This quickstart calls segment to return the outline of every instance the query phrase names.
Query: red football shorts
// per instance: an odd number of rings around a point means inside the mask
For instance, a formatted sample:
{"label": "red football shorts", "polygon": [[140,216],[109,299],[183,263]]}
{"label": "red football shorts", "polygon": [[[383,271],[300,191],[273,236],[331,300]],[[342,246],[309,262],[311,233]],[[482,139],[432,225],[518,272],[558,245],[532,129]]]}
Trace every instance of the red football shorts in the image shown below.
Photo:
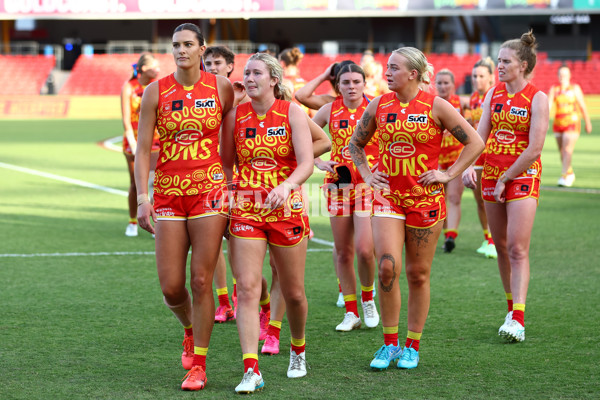
{"label": "red football shorts", "polygon": [[414,200],[414,206],[401,206],[382,196],[376,195],[373,201],[372,217],[384,217],[395,218],[405,220],[406,226],[414,228],[428,228],[433,226],[446,218],[446,205],[442,196],[441,201],[427,202],[423,202],[421,197],[404,199],[405,203]]}
{"label": "red football shorts", "polygon": [[372,189],[367,185],[363,183],[358,185],[349,185],[345,188],[339,189],[333,184],[325,184],[323,187],[325,196],[327,203],[327,207],[330,217],[351,216],[355,213],[359,214],[362,213],[369,215],[372,209],[373,193]]}
{"label": "red football shorts", "polygon": [[243,239],[266,240],[269,244],[282,247],[290,247],[298,245],[303,239],[309,235],[310,230],[308,217],[303,215],[279,221],[269,222],[259,222],[246,218],[237,217],[230,220],[229,232],[232,237]]}
{"label": "red football shorts", "polygon": [[201,194],[186,196],[179,196],[167,195],[154,193],[154,209],[158,220],[189,220],[219,214],[227,215],[228,211],[228,203],[226,200],[226,191],[212,191]]}
{"label": "red football shorts", "polygon": [[[507,182],[505,186],[505,201],[507,202],[533,197],[531,198],[539,199],[539,195],[540,179],[529,177],[522,177]],[[482,197],[484,201],[496,203],[496,201],[493,195],[497,182],[497,180],[487,179],[482,179],[481,183]]]}

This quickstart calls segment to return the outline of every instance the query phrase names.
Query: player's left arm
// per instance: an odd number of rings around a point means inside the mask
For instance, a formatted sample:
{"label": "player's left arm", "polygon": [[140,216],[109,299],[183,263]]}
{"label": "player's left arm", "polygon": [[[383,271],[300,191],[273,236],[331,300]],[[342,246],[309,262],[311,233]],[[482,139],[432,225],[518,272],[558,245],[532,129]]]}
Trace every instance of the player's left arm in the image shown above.
{"label": "player's left arm", "polygon": [[574,85],[575,95],[577,105],[580,111],[585,122],[585,129],[587,134],[590,134],[592,131],[592,126],[590,118],[586,108],[584,96],[580,86],[578,85]]}
{"label": "player's left arm", "polygon": [[424,186],[438,182],[445,183],[461,175],[464,170],[480,155],[484,148],[484,144],[477,132],[464,117],[463,118],[452,105],[439,97],[435,97],[433,102],[432,113],[435,122],[441,127],[445,127],[464,147],[455,163],[444,172],[434,169],[427,171],[420,175],[418,182]]}
{"label": "player's left arm", "polygon": [[309,178],[313,171],[313,149],[310,130],[308,123],[306,114],[299,106],[294,103],[290,103],[289,112],[289,117],[291,132],[291,137],[293,149],[297,163],[296,167],[289,177],[271,191],[266,198],[265,203],[269,208],[274,209],[281,207],[290,195],[291,191],[298,188]]}

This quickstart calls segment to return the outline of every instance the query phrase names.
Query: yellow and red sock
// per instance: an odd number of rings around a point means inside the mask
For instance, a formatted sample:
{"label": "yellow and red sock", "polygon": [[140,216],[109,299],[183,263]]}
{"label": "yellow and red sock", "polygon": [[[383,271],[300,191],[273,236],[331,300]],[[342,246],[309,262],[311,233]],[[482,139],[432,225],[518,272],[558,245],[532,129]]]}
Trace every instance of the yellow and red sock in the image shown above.
{"label": "yellow and red sock", "polygon": [[415,349],[413,350],[419,351],[419,346],[422,333],[418,333],[408,330],[407,337],[405,344],[405,347],[409,347]]}
{"label": "yellow and red sock", "polygon": [[488,230],[487,229],[483,231],[485,240],[487,240],[488,244],[492,244],[493,246],[494,242],[492,236]]}
{"label": "yellow and red sock", "polygon": [[370,287],[366,287],[361,285],[361,298],[362,302],[365,302],[373,300],[373,290],[374,288],[372,284]]}
{"label": "yellow and red sock", "polygon": [[130,218],[129,221],[130,224],[137,224],[137,218]]}
{"label": "yellow and red sock", "polygon": [[216,292],[217,292],[219,304],[221,306],[230,306],[230,304],[228,295],[228,291],[227,287],[223,287],[225,288],[217,288]]}
{"label": "yellow and red sock", "polygon": [[341,283],[340,282],[339,277],[337,280],[338,285],[339,293],[342,293]]}
{"label": "yellow and red sock", "polygon": [[448,229],[444,230],[445,239],[446,238],[452,237],[455,240],[458,235],[458,231],[453,229]]}
{"label": "yellow and red sock", "polygon": [[513,310],[512,319],[518,322],[523,326],[524,326],[524,318],[525,304],[519,303],[514,303],[513,306]]}
{"label": "yellow and red sock", "polygon": [[267,293],[267,298],[259,302],[261,309],[265,313],[270,311],[270,295],[271,294]]}
{"label": "yellow and red sock", "polygon": [[352,294],[348,295],[343,295],[345,303],[346,313],[350,312],[354,313],[357,317],[359,316],[358,312],[357,303],[357,299],[356,294]]}
{"label": "yellow and red sock", "polygon": [[390,345],[398,346],[399,342],[398,341],[398,326],[386,327],[384,325],[383,329],[384,339],[384,343],[386,346],[392,344]]}
{"label": "yellow and red sock", "polygon": [[513,311],[513,302],[512,293],[505,293],[506,298],[508,307],[508,312]]}
{"label": "yellow and red sock", "polygon": [[305,351],[305,338],[300,339],[296,339],[292,337],[291,340],[291,350],[295,352],[298,355]]}
{"label": "yellow and red sock", "polygon": [[234,278],[232,279],[233,283],[233,290],[232,297],[237,297],[237,280]]}
{"label": "yellow and red sock", "polygon": [[247,372],[248,368],[252,368],[255,373],[259,373],[258,360],[258,355],[253,353],[244,353],[243,355],[244,373]]}
{"label": "yellow and red sock", "polygon": [[282,322],[278,321],[270,320],[269,323],[267,330],[267,336],[273,336],[279,340],[281,329]]}
{"label": "yellow and red sock", "polygon": [[203,367],[204,370],[206,370],[206,357],[208,350],[208,348],[198,347],[199,346],[194,346],[194,353],[193,366],[199,366]]}
{"label": "yellow and red sock", "polygon": [[190,325],[185,327],[184,328],[185,332],[185,336],[193,336],[193,332],[192,325]]}

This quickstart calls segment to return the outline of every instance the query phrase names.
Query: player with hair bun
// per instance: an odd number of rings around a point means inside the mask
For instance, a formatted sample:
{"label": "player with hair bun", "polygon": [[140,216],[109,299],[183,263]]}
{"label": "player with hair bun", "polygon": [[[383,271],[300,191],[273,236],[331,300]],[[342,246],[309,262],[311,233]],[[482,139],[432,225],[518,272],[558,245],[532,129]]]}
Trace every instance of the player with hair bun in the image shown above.
{"label": "player with hair bun", "polygon": [[[482,193],[489,225],[497,249],[499,270],[508,306],[508,312],[498,334],[511,341],[525,341],[524,314],[530,274],[529,250],[533,225],[539,197],[540,180],[542,169],[540,157],[549,123],[549,105],[547,96],[529,82],[529,77],[535,68],[537,40],[530,30],[518,39],[508,40],[501,45],[498,56],[498,74],[500,83],[487,93],[482,107],[483,111],[477,131],[487,144],[481,183]],[[468,187],[475,188],[477,176],[472,167],[463,173],[463,181]]]}

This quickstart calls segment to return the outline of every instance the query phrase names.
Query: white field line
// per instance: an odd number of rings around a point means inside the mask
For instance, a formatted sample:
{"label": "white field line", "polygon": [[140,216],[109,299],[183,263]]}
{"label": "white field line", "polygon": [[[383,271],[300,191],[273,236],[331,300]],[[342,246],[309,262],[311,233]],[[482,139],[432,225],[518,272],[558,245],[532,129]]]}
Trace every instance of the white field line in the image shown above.
{"label": "white field line", "polygon": [[[152,256],[156,255],[154,251],[136,251],[131,252],[91,252],[87,253],[79,252],[55,253],[41,253],[19,254],[12,253],[4,254],[0,254],[0,258],[23,258],[46,257],[86,257],[109,256],[140,256],[138,255]],[[309,248],[306,252],[330,252],[331,248]],[[223,250],[224,253],[227,253],[227,250]]]}
{"label": "white field line", "polygon": [[119,146],[114,144],[123,140],[123,136],[115,136],[117,137],[110,138],[103,141],[99,143],[101,146],[107,149],[112,151],[121,152],[123,151],[122,146]]}
{"label": "white field line", "polygon": [[94,184],[76,179],[70,178],[36,170],[5,163],[0,162],[0,167],[20,172],[55,180],[102,191],[126,197],[128,196],[128,192],[100,185]]}

